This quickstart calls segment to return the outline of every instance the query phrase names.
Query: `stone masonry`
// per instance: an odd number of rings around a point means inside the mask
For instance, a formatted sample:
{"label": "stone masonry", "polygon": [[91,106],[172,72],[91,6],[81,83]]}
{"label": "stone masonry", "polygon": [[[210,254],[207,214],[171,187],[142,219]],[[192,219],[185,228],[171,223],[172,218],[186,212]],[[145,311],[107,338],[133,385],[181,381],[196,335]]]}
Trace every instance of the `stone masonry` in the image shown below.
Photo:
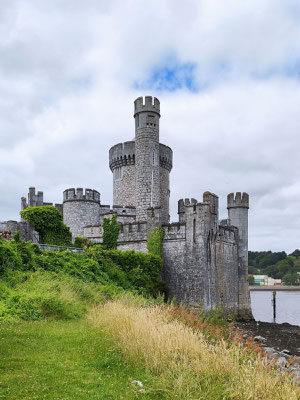
{"label": "stone masonry", "polygon": [[[159,142],[160,103],[158,99],[148,96],[137,98],[134,103],[135,140],[114,145],[109,152],[109,166],[113,174],[113,207],[101,204],[99,192],[91,189],[73,188],[65,190],[63,194],[63,204],[54,205],[63,213],[63,222],[70,227],[73,237],[82,236],[96,243],[102,243],[103,227],[103,219],[116,214],[120,229],[118,244],[119,250],[133,250],[147,252],[147,235],[160,225],[166,233],[163,242],[163,263],[162,278],[168,286],[169,297],[190,306],[203,305],[206,310],[221,305],[227,313],[233,313],[245,318],[252,318],[247,277],[248,273],[248,220],[249,198],[247,193],[230,193],[227,199],[228,219],[219,221],[219,200],[217,195],[206,191],[201,202],[194,199],[181,199],[178,203],[179,222],[169,223],[169,204],[170,190],[169,177],[173,162],[173,153],[171,148]],[[22,197],[22,207],[44,205],[42,192],[36,192],[32,187],[29,191],[28,202]],[[0,230],[8,227],[7,223],[0,223]]]}

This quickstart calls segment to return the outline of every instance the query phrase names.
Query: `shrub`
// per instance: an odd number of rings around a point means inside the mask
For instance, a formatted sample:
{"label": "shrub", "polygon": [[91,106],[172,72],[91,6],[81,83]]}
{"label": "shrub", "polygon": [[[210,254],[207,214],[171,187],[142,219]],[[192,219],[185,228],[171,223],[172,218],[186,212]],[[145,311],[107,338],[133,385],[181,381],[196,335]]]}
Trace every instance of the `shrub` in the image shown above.
{"label": "shrub", "polygon": [[40,241],[43,243],[57,245],[64,245],[69,246],[71,243],[72,235],[69,228],[63,223],[63,219],[62,215],[58,209],[53,206],[40,206],[38,207],[29,207],[24,210],[20,212],[22,218],[23,218],[32,224],[40,236]]}
{"label": "shrub", "polygon": [[63,273],[80,279],[86,282],[96,282],[104,285],[112,283],[126,289],[133,289],[144,295],[148,295],[157,296],[161,293],[165,293],[165,287],[159,279],[159,275],[161,270],[161,258],[152,254],[148,254],[131,251],[106,250],[100,245],[96,245],[86,248],[83,253],[75,253],[67,251],[41,251],[37,245],[30,242],[24,242],[17,237],[10,242],[4,240],[0,241],[0,273],[7,273],[8,269],[17,271],[38,270],[49,271],[55,273]]}
{"label": "shrub", "polygon": [[6,269],[21,269],[22,267],[22,260],[16,250],[10,243],[3,239],[0,239],[0,274],[4,273]]}
{"label": "shrub", "polygon": [[75,237],[74,246],[76,248],[84,248],[84,246],[87,241],[87,239],[77,236]]}

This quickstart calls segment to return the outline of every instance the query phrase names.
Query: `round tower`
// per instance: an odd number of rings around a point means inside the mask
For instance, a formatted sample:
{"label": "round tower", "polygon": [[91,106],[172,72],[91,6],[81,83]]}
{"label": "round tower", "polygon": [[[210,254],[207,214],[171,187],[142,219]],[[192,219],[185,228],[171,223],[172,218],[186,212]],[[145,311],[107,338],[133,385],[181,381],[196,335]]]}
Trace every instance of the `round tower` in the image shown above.
{"label": "round tower", "polygon": [[97,190],[85,189],[84,194],[82,188],[77,188],[76,191],[73,187],[69,189],[66,189],[63,193],[63,222],[68,226],[69,226],[72,233],[73,239],[77,236],[83,237],[84,231],[83,227],[90,225],[96,225],[100,223],[100,194]]}
{"label": "round tower", "polygon": [[121,143],[117,144],[110,149],[109,154],[109,165],[111,170],[113,174],[113,206],[135,206],[135,141],[128,141],[130,142]]}
{"label": "round tower", "polygon": [[239,261],[238,273],[239,285],[239,315],[245,318],[251,318],[252,316],[250,304],[250,300],[248,280],[248,219],[249,199],[249,195],[246,193],[237,192],[235,196],[234,193],[230,193],[227,197],[227,202],[228,216],[231,225],[238,228],[238,255]]}
{"label": "round tower", "polygon": [[152,207],[161,207],[160,196],[161,189],[160,184],[160,171],[159,148],[159,129],[160,107],[160,103],[158,99],[151,96],[146,96],[144,101],[142,97],[137,98],[134,103],[135,133],[135,182],[136,186],[135,190],[136,216],[137,221],[143,221],[147,219],[147,208]]}

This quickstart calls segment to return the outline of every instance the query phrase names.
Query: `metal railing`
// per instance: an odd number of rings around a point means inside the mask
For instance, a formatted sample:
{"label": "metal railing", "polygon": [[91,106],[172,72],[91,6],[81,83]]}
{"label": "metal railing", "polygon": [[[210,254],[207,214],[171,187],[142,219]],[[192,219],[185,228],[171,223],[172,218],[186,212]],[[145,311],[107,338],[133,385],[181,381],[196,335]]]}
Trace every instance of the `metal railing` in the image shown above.
{"label": "metal railing", "polygon": [[64,246],[53,245],[45,244],[40,244],[38,243],[39,246],[42,251],[67,251],[75,253],[83,253],[85,249],[81,248],[77,248]]}

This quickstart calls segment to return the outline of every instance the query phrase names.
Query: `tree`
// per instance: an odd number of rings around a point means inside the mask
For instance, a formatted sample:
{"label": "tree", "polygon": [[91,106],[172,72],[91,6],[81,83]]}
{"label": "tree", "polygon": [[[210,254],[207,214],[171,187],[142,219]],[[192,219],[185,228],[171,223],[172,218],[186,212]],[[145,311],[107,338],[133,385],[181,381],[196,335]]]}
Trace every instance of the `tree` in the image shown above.
{"label": "tree", "polygon": [[282,279],[283,282],[288,285],[299,285],[300,283],[300,275],[296,272],[292,272],[294,273],[289,272],[289,273],[285,275]]}
{"label": "tree", "polygon": [[258,270],[259,269],[251,265],[249,265],[248,268],[248,273],[251,274],[256,275],[260,274],[260,271]]}
{"label": "tree", "polygon": [[255,280],[253,275],[248,275],[248,281],[250,285],[254,284],[254,282]]}
{"label": "tree", "polygon": [[103,246],[107,249],[116,249],[117,247],[117,242],[119,234],[120,228],[116,221],[117,220],[117,216],[118,215],[114,214],[111,219],[107,218],[104,218],[103,225]]}
{"label": "tree", "polygon": [[296,257],[297,260],[300,256],[300,250],[298,249],[295,250],[295,251],[290,254],[289,255],[289,256],[293,256]]}

